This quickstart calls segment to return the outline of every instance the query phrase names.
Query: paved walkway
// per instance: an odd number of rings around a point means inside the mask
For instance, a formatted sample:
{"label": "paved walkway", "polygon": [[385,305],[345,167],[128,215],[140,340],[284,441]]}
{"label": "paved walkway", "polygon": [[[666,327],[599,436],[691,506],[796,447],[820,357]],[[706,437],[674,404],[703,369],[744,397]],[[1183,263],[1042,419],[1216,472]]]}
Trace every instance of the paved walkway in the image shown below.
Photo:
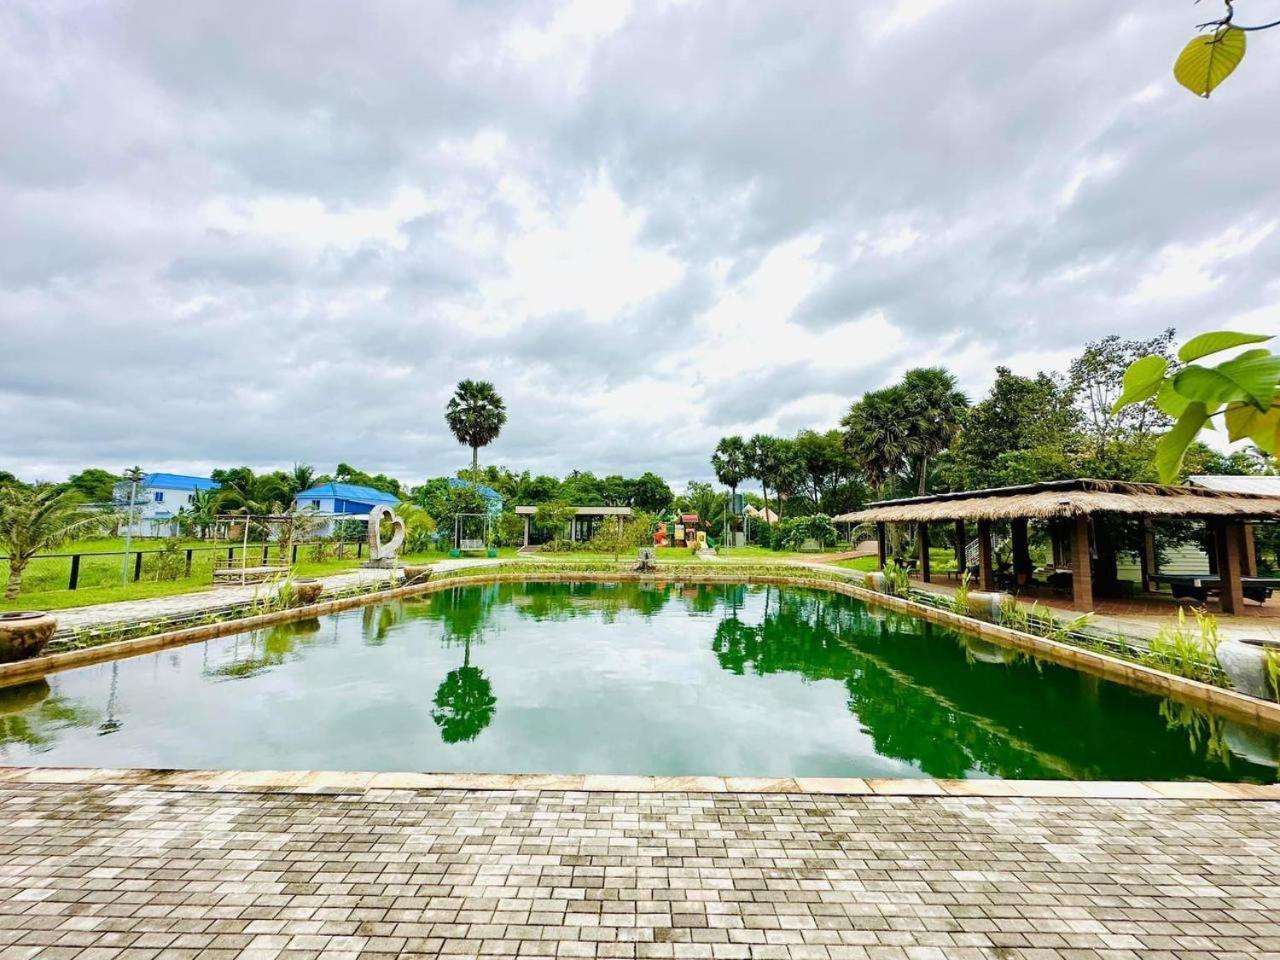
{"label": "paved walkway", "polygon": [[[61,628],[82,628],[99,624],[146,620],[198,612],[251,601],[275,591],[271,584],[222,585],[202,591],[155,598],[90,605],[58,611],[55,615]],[[361,584],[387,580],[389,571],[377,569],[357,569],[321,578],[327,592]],[[480,558],[444,559],[430,565],[436,573],[472,566],[497,564],[504,561]]]}
{"label": "paved walkway", "polygon": [[1280,802],[812,795],[359,789],[346,792],[224,792],[137,785],[0,782],[0,957],[94,960],[215,957],[254,960],[403,956],[612,957],[796,960],[1132,960],[1136,958],[1280,958]]}

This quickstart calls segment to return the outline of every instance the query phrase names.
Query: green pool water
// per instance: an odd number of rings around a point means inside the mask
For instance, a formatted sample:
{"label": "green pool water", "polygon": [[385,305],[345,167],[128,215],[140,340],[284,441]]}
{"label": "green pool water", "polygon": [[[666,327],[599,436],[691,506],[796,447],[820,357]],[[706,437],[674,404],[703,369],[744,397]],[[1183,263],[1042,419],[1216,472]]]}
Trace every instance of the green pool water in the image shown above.
{"label": "green pool water", "polygon": [[584,583],[469,586],[57,674],[44,681],[0,690],[0,763],[68,766],[816,776],[1276,780],[1277,737],[1220,718],[838,595],[793,588]]}

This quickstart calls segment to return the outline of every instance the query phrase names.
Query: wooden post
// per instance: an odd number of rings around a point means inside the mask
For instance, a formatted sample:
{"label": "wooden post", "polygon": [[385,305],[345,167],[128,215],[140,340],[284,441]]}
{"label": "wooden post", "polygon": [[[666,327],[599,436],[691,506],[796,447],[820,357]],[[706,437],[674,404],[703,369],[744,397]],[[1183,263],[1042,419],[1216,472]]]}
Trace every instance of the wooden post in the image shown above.
{"label": "wooden post", "polygon": [[1073,608],[1082,611],[1089,611],[1094,608],[1093,599],[1091,558],[1089,538],[1090,522],[1088,515],[1080,514],[1072,519],[1070,531],[1070,549],[1072,573],[1073,601]]}
{"label": "wooden post", "polygon": [[1255,540],[1255,525],[1251,523],[1242,523],[1241,528],[1241,565],[1242,575],[1248,577],[1254,577],[1258,576],[1257,555]]}
{"label": "wooden post", "polygon": [[1015,518],[1011,523],[1012,558],[1013,562],[1014,581],[1017,586],[1025,586],[1029,584],[1032,578],[1032,568],[1029,550],[1028,533],[1028,520],[1024,518]]}
{"label": "wooden post", "polygon": [[193,548],[188,548],[185,555],[184,578],[190,578],[192,570],[193,560]]}
{"label": "wooden post", "polygon": [[919,567],[920,580],[925,583],[929,583],[931,578],[929,548],[929,532],[928,523],[920,522],[917,527]]}
{"label": "wooden post", "polygon": [[71,559],[71,565],[68,590],[77,590],[80,563],[80,554],[74,554]]}
{"label": "wooden post", "polygon": [[991,535],[991,522],[986,520],[978,520],[979,571],[979,589],[983,591],[994,591],[996,588]]}
{"label": "wooden post", "polygon": [[262,550],[262,557],[261,559],[263,564],[266,565],[269,559],[269,548],[268,544],[264,542]]}
{"label": "wooden post", "polygon": [[967,543],[966,527],[964,519],[956,519],[954,523],[955,553],[957,568],[957,577],[962,578],[967,568],[967,555],[966,551]]}
{"label": "wooden post", "polygon": [[141,577],[143,562],[143,553],[140,551],[135,554],[134,578],[133,578],[135,582],[139,581]]}
{"label": "wooden post", "polygon": [[1218,563],[1219,589],[1220,604],[1223,613],[1231,615],[1243,612],[1241,545],[1242,543],[1241,524],[1236,521],[1217,520],[1213,523]]}
{"label": "wooden post", "polygon": [[886,565],[887,559],[887,537],[886,524],[883,522],[878,522],[876,526],[878,546],[878,554],[879,568],[883,570]]}
{"label": "wooden post", "polygon": [[1154,579],[1158,572],[1158,556],[1155,548],[1154,531],[1150,519],[1143,517],[1140,522],[1141,543],[1140,558],[1142,585],[1142,591],[1155,591],[1156,585]]}

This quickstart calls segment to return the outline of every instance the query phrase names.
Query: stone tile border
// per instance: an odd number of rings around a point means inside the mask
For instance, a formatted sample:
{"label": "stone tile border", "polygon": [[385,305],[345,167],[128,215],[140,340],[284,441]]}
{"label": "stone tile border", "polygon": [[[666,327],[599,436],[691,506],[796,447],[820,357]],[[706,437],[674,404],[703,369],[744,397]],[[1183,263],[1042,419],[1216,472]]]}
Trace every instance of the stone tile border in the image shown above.
{"label": "stone tile border", "polygon": [[699,776],[662,776],[305,771],[170,770],[33,767],[0,767],[0,782],[164,787],[179,790],[244,793],[274,792],[359,794],[368,791],[445,791],[728,794],[772,794],[846,796],[1030,798],[1279,801],[1280,785],[1183,781],[938,780],[934,779],[778,778]]}
{"label": "stone tile border", "polygon": [[39,678],[51,673],[301,619],[308,619],[371,604],[427,594],[461,586],[509,582],[571,582],[668,581],[695,584],[777,585],[826,590],[858,599],[872,606],[891,609],[1017,649],[1049,661],[1149,692],[1215,711],[1268,730],[1280,732],[1280,705],[1093,651],[1000,626],[918,602],[875,592],[843,579],[833,570],[817,566],[805,567],[811,575],[734,573],[731,569],[687,570],[641,574],[624,570],[503,572],[497,565],[477,575],[445,577],[378,592],[351,596],[266,614],[216,623],[0,665],[0,687]]}

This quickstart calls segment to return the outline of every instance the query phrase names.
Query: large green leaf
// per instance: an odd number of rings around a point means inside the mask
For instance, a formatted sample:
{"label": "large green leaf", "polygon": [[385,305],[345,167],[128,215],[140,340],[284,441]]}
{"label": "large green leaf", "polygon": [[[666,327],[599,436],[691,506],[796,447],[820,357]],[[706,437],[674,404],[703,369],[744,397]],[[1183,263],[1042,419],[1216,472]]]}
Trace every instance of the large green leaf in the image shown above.
{"label": "large green leaf", "polygon": [[1113,406],[1112,413],[1117,412],[1127,406],[1148,400],[1157,394],[1161,388],[1169,362],[1162,356],[1147,356],[1134,361],[1127,369],[1123,378],[1123,391]]}
{"label": "large green leaf", "polygon": [[1228,331],[1221,331],[1202,334],[1186,342],[1178,352],[1178,357],[1184,364],[1212,354],[1246,344],[1264,342],[1273,339],[1273,335],[1250,334]]}
{"label": "large green leaf", "polygon": [[1156,464],[1162,483],[1172,483],[1177,479],[1186,450],[1208,418],[1208,411],[1203,403],[1194,402],[1189,405],[1170,431],[1163,435],[1157,444],[1156,455]]}
{"label": "large green leaf", "polygon": [[1175,420],[1181,416],[1191,401],[1177,392],[1172,379],[1163,382],[1162,386],[1155,399],[1155,403],[1158,409]]}
{"label": "large green leaf", "polygon": [[1275,456],[1280,446],[1280,392],[1277,393],[1269,410],[1261,411],[1253,404],[1240,402],[1230,404],[1224,414],[1230,440],[1236,441],[1248,438],[1260,449]]}
{"label": "large green leaf", "polygon": [[1224,28],[1217,31],[1211,36],[1199,36],[1187,44],[1175,62],[1174,74],[1177,81],[1196,95],[1207,98],[1238,66],[1246,53],[1246,37],[1244,32],[1236,28]]}
{"label": "large green leaf", "polygon": [[1245,352],[1237,357],[1211,368],[1194,365],[1187,367],[1172,379],[1176,392],[1190,400],[1203,402],[1207,404],[1246,400],[1264,411],[1269,406],[1280,377],[1280,357],[1264,349]]}

